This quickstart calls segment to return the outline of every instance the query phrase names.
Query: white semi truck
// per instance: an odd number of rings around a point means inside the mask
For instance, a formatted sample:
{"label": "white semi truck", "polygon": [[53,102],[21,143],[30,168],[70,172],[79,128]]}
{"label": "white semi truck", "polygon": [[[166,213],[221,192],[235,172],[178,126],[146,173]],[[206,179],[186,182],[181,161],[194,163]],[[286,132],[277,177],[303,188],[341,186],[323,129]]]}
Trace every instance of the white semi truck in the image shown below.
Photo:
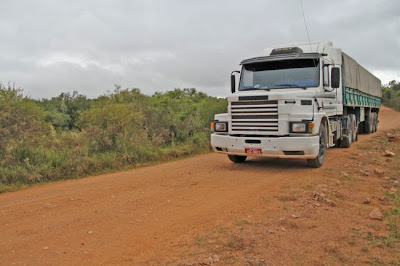
{"label": "white semi truck", "polygon": [[[358,133],[371,133],[378,129],[378,116],[381,104],[382,89],[380,80],[374,76],[341,50],[333,47],[331,42],[289,45],[266,49],[263,56],[248,59],[241,62],[241,71],[233,71],[231,75],[231,94],[228,98],[228,113],[216,114],[212,123],[211,145],[216,152],[227,154],[230,160],[236,163],[244,162],[248,156],[258,156],[276,158],[306,159],[311,167],[320,168],[324,162],[327,148],[337,146],[347,148],[358,138]],[[236,73],[240,74],[239,83],[236,87]]]}

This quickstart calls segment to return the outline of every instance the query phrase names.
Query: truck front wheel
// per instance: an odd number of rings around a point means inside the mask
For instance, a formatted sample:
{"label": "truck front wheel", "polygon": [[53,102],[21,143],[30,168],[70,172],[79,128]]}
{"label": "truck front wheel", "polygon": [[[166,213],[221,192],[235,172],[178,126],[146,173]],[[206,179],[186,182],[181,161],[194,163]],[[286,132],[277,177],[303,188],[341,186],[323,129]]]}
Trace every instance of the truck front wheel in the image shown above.
{"label": "truck front wheel", "polygon": [[321,167],[324,162],[325,158],[326,148],[327,150],[326,143],[326,130],[324,124],[321,124],[319,130],[319,152],[316,158],[307,160],[309,166],[314,167],[312,168],[317,168]]}
{"label": "truck front wheel", "polygon": [[247,157],[247,156],[230,155],[229,155],[228,156],[228,157],[232,162],[237,163],[241,163],[245,161]]}

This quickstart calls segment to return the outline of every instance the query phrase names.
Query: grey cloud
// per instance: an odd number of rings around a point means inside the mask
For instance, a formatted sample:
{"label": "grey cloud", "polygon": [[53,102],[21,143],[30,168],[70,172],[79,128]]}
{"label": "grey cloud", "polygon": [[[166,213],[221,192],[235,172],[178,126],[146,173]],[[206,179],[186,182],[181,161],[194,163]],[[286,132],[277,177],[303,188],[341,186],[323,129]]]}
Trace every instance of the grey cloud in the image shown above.
{"label": "grey cloud", "polygon": [[[180,87],[194,87],[215,96],[228,95],[229,71],[235,70],[242,59],[259,55],[265,47],[285,43],[305,42],[307,38],[300,7],[299,0],[277,1],[252,0],[247,2],[239,1],[186,1],[182,0],[118,1],[63,1],[59,0],[15,1],[2,0],[0,4],[0,33],[2,37],[0,44],[0,82],[14,81],[34,98],[51,97],[65,91],[77,90],[91,97],[95,97],[113,89],[114,84],[120,84],[124,87],[137,87],[150,94],[158,90],[165,90]],[[304,8],[312,41],[331,40],[371,70],[380,73],[395,73],[400,67],[398,56],[400,26],[399,19],[400,4],[397,0],[371,1],[351,0],[334,2],[310,0],[303,0]]]}

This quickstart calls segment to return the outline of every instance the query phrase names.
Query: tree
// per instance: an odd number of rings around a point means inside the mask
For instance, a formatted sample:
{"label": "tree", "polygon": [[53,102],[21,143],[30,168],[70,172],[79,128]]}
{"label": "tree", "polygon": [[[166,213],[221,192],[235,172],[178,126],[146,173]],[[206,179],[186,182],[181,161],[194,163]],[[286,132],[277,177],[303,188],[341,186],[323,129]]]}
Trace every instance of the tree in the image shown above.
{"label": "tree", "polygon": [[79,119],[80,114],[82,111],[90,109],[91,105],[91,100],[87,99],[85,95],[80,94],[75,90],[72,94],[68,92],[66,93],[61,93],[58,97],[54,97],[49,100],[44,99],[38,103],[48,112],[45,120],[49,122],[56,128],[72,130],[77,129],[75,130],[81,131],[77,123]]}
{"label": "tree", "polygon": [[400,110],[400,82],[395,81],[397,80],[392,80],[387,84],[383,86],[382,99],[384,104],[395,109]]}
{"label": "tree", "polygon": [[135,110],[131,105],[124,103],[114,103],[107,105],[93,108],[82,113],[79,122],[79,126],[84,130],[84,134],[88,136],[90,142],[91,152],[98,152],[113,151],[128,152],[134,150],[140,145],[145,144],[145,131],[143,127],[143,122],[144,118],[143,114]]}

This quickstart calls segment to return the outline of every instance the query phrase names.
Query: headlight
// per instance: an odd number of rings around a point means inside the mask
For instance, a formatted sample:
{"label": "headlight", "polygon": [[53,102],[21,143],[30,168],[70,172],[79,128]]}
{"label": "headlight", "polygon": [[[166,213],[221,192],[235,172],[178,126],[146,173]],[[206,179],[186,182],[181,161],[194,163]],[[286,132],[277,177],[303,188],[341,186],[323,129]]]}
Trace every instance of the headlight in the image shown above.
{"label": "headlight", "polygon": [[312,133],[312,129],[314,128],[314,123],[310,122],[290,122],[290,133]]}
{"label": "headlight", "polygon": [[226,122],[215,122],[214,128],[216,132],[228,132],[228,123]]}

